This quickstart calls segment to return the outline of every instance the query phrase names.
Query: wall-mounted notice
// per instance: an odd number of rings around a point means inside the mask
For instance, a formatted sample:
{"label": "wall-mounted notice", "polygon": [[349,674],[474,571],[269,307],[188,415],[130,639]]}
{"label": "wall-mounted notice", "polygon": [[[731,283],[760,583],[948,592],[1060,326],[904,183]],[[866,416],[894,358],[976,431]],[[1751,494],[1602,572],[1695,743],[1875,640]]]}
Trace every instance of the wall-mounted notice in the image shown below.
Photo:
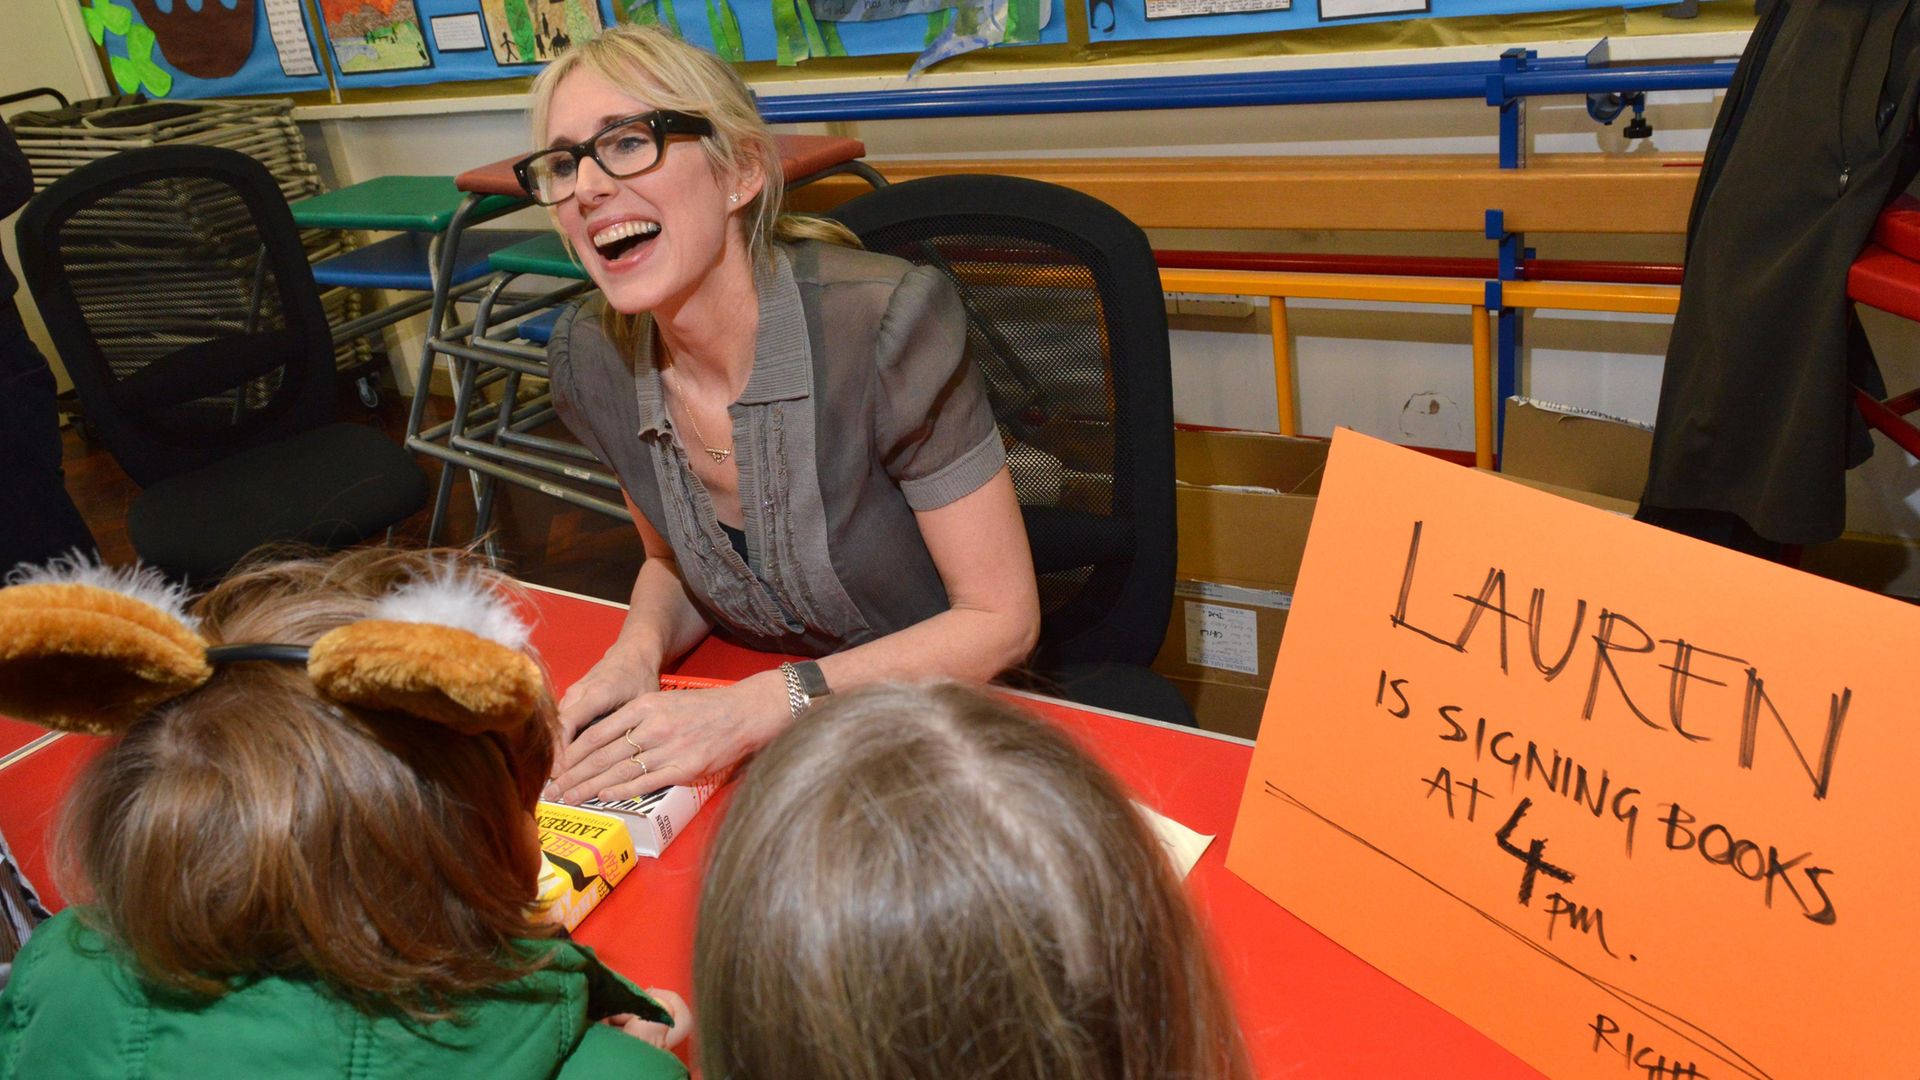
{"label": "wall-mounted notice", "polygon": [[1920,872],[1905,833],[1920,811],[1911,770],[1920,753],[1911,675],[1920,610],[1636,523],[1344,431],[1335,438],[1227,865],[1332,938],[1556,1078],[1685,1079],[1920,1076],[1920,1044],[1908,1032],[1920,1005],[1920,921],[1912,916]]}
{"label": "wall-mounted notice", "polygon": [[1148,19],[1153,19],[1268,11],[1284,11],[1292,9],[1292,0],[1145,0],[1145,14]]}
{"label": "wall-mounted notice", "polygon": [[1325,21],[1394,15],[1425,14],[1429,9],[1428,0],[1319,0],[1320,18]]}
{"label": "wall-mounted notice", "polygon": [[488,47],[488,39],[479,14],[475,12],[433,16],[429,21],[435,49],[441,53],[484,49]]}
{"label": "wall-mounted notice", "polygon": [[276,51],[282,72],[289,76],[312,76],[319,73],[310,36],[302,13],[300,0],[263,0],[263,7],[268,20],[271,39]]}

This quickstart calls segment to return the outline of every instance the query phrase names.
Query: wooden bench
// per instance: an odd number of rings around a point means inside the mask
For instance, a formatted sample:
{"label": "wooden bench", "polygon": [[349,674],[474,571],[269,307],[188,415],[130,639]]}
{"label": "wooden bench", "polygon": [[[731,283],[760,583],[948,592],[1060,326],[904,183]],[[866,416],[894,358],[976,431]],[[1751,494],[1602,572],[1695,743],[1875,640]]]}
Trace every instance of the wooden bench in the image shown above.
{"label": "wooden bench", "polygon": [[[1111,204],[1144,228],[1256,230],[1328,230],[1485,233],[1488,210],[1501,210],[1505,230],[1531,233],[1684,234],[1699,171],[1695,155],[1533,155],[1523,169],[1500,169],[1490,156],[1039,158],[879,162],[891,183],[929,176],[981,172],[1023,176],[1071,187]],[[1492,467],[1495,451],[1495,360],[1485,281],[1471,278],[1162,268],[1165,291],[1268,298],[1280,433],[1298,433],[1286,304],[1292,298],[1460,305],[1469,309],[1473,345],[1475,458],[1480,467]],[[1501,283],[1501,307],[1672,314],[1680,291],[1673,286],[1513,281]],[[865,191],[865,185],[830,177],[793,194],[793,209],[822,212]]]}
{"label": "wooden bench", "polygon": [[[887,160],[873,163],[893,182],[954,173],[987,173],[1022,176],[1075,188],[1112,205],[1144,228],[1483,232],[1488,209],[1502,210],[1509,231],[1545,233],[1683,234],[1700,167],[1697,155],[1534,154],[1524,169],[1499,169],[1490,155],[1291,157],[1009,158],[961,160]],[[828,177],[792,194],[793,209],[822,212],[869,189],[852,177]]]}

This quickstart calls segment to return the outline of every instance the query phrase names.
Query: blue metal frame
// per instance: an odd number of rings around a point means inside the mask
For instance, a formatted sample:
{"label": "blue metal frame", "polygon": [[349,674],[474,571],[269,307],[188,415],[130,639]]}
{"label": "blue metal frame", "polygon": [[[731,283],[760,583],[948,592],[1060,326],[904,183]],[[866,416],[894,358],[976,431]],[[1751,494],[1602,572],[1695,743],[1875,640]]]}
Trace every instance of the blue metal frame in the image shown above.
{"label": "blue metal frame", "polygon": [[1520,66],[1504,56],[1501,60],[1121,79],[775,96],[759,99],[760,112],[771,123],[785,123],[1059,113],[1406,100],[1491,99],[1497,88],[1502,100],[1549,94],[1725,88],[1733,72],[1732,62],[1644,67],[1590,67],[1585,57],[1529,58]]}
{"label": "blue metal frame", "polygon": [[[1517,390],[1520,359],[1523,350],[1524,312],[1504,306],[1502,284],[1524,277],[1524,261],[1534,253],[1524,246],[1524,237],[1505,228],[1503,209],[1489,208],[1483,234],[1497,243],[1498,277],[1486,284],[1487,305],[1496,320],[1496,399],[1492,402],[1478,402],[1475,408],[1494,408],[1496,454],[1504,442],[1504,404]],[[1525,165],[1525,98],[1515,95],[1512,88],[1539,58],[1532,50],[1510,49],[1500,56],[1500,72],[1487,78],[1486,103],[1499,109],[1499,166],[1503,169],[1520,169]]]}
{"label": "blue metal frame", "polygon": [[[1502,169],[1523,168],[1525,160],[1525,97],[1544,95],[1619,95],[1623,101],[1656,90],[1725,89],[1737,65],[1733,62],[1617,67],[1593,65],[1586,56],[1541,58],[1531,50],[1511,49],[1497,60],[1023,84],[768,97],[758,103],[768,122],[781,123],[1152,110],[1186,108],[1455,99],[1478,99],[1498,110],[1499,164]],[[1488,208],[1484,235],[1498,244],[1499,277],[1486,283],[1486,306],[1497,314],[1497,401],[1504,402],[1518,390],[1518,371],[1523,342],[1523,314],[1502,304],[1502,282],[1522,278],[1524,261],[1534,255],[1521,234],[1506,231],[1501,208]],[[1496,447],[1504,442],[1504,414],[1496,411]]]}

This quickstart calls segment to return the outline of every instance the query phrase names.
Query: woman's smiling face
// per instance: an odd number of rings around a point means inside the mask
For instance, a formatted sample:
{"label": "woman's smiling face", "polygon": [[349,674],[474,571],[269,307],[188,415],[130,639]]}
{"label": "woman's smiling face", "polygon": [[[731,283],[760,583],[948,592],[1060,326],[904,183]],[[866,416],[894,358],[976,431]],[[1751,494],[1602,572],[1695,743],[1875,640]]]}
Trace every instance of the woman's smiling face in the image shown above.
{"label": "woman's smiling face", "polygon": [[[759,189],[757,178],[732,178],[718,173],[697,138],[669,137],[657,168],[625,179],[612,178],[590,157],[579,162],[574,193],[551,208],[555,221],[611,307],[626,314],[655,311],[667,316],[689,302],[732,250],[744,257],[748,247],[735,217]],[[548,115],[548,145],[568,145],[589,139],[613,121],[654,111],[650,101],[614,86],[592,70],[581,68],[566,76],[554,92]]]}

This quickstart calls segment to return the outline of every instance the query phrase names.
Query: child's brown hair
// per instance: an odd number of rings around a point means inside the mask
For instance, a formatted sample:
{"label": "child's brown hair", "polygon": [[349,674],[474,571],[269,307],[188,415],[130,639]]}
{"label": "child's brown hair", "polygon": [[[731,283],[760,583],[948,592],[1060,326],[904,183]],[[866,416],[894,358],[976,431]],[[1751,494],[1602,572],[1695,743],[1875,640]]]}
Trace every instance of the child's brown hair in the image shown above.
{"label": "child's brown hair", "polygon": [[[472,736],[428,720],[344,706],[319,695],[303,665],[250,660],[219,665],[208,684],[139,718],[91,762],[70,794],[57,830],[62,879],[99,929],[126,948],[144,976],[166,986],[217,997],[235,978],[276,975],[315,979],[365,1009],[394,1009],[421,1020],[449,1014],[449,1001],[538,966],[513,941],[547,934],[533,904],[541,855],[531,815],[552,761],[554,716],[550,692],[523,724]],[[366,550],[243,566],[192,606],[202,635],[213,645],[247,643],[311,644],[330,629],[371,617],[377,603],[400,584],[442,573],[456,553]],[[502,575],[463,567],[492,589],[509,587]]]}
{"label": "child's brown hair", "polygon": [[1003,702],[958,685],[873,687],[827,698],[771,743],[749,767],[722,826],[707,873],[697,930],[695,979],[704,1075],[732,1080],[801,1076],[830,1080],[993,1076],[1037,1080],[1238,1080],[1252,1075],[1236,1024],[1206,944],[1164,851],[1114,779],[1057,729]]}

